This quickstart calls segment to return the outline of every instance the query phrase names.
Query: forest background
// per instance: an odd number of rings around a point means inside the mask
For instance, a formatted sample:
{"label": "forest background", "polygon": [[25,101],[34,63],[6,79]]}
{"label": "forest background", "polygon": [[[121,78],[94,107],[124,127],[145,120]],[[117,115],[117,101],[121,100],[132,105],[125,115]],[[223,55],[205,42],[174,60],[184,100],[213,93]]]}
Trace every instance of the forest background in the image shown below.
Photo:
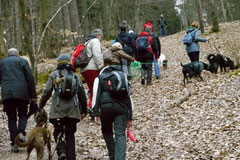
{"label": "forest background", "polygon": [[0,53],[2,58],[6,56],[7,49],[14,47],[19,49],[21,55],[27,55],[30,57],[31,65],[33,68],[35,79],[37,79],[37,66],[40,58],[56,58],[63,47],[70,47],[74,48],[79,44],[84,42],[88,34],[95,28],[99,28],[103,30],[105,40],[114,39],[119,32],[119,27],[124,19],[126,20],[132,29],[137,33],[143,32],[143,26],[148,19],[154,24],[155,30],[159,33],[158,21],[161,13],[165,16],[168,22],[167,31],[168,35],[181,31],[189,26],[192,21],[196,20],[200,22],[201,32],[204,33],[204,26],[213,25],[211,32],[219,32],[218,22],[226,22],[240,19],[240,11],[239,13],[240,4],[238,0],[120,0],[39,0],[0,0]]}

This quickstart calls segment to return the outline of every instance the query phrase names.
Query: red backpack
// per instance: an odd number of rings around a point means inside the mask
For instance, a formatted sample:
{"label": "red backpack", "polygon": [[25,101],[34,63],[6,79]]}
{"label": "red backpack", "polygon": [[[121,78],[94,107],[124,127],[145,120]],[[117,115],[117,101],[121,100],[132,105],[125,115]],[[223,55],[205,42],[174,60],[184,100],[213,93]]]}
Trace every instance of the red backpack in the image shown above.
{"label": "red backpack", "polygon": [[73,54],[74,58],[73,56],[72,63],[72,65],[75,69],[74,65],[74,62],[77,57],[79,57],[82,51],[85,47],[85,45],[83,44],[81,44],[77,46],[75,52]]}

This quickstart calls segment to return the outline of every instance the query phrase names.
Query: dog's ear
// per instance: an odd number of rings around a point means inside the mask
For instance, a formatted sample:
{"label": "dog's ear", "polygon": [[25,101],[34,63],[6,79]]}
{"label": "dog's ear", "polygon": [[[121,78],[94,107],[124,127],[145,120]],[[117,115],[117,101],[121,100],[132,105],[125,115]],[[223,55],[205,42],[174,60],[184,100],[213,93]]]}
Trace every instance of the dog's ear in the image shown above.
{"label": "dog's ear", "polygon": [[184,69],[184,67],[181,61],[181,65]]}

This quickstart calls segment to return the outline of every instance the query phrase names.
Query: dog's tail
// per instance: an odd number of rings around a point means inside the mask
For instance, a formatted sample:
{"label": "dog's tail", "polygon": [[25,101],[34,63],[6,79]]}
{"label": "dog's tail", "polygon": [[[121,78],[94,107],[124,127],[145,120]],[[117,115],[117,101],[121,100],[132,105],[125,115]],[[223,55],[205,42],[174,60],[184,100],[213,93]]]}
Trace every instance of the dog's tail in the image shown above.
{"label": "dog's tail", "polygon": [[19,137],[18,135],[15,139],[15,144],[19,147],[26,147],[27,146],[33,141],[34,137],[30,137],[26,142],[22,142]]}
{"label": "dog's tail", "polygon": [[214,54],[209,54],[207,57],[208,61],[210,62],[213,56],[214,57],[216,56]]}

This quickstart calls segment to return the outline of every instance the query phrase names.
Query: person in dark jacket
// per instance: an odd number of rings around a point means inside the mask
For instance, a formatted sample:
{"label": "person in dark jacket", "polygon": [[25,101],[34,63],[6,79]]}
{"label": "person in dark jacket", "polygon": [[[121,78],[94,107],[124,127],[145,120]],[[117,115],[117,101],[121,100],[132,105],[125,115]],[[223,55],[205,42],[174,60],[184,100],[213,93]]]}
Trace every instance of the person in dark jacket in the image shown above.
{"label": "person in dark jacket", "polygon": [[[41,108],[43,108],[50,97],[51,97],[53,89],[54,91],[52,101],[52,105],[51,105],[49,118],[50,122],[54,125],[54,133],[53,133],[55,141],[57,143],[57,152],[59,160],[66,160],[64,159],[72,160],[76,160],[75,147],[75,138],[74,134],[77,130],[76,125],[79,121],[85,117],[87,113],[87,101],[85,91],[79,76],[75,73],[73,68],[71,64],[70,56],[66,54],[62,54],[57,58],[58,64],[57,69],[51,73],[47,82],[45,89],[44,89],[40,99],[39,106]],[[60,70],[63,75],[67,72],[72,72],[77,83],[77,93],[68,99],[64,99],[63,97],[60,97],[56,91],[56,85]]]}
{"label": "person in dark jacket", "polygon": [[201,38],[199,35],[198,28],[199,30],[199,23],[196,21],[194,21],[191,25],[186,31],[188,33],[190,32],[193,39],[193,42],[189,45],[186,46],[186,50],[189,57],[192,63],[193,62],[199,61],[200,45],[199,46],[198,42],[205,42],[209,40],[209,38]]}
{"label": "person in dark jacket", "polygon": [[131,37],[132,37],[135,42],[139,36],[139,35],[132,30],[129,30],[129,33]]}
{"label": "person in dark jacket", "polygon": [[136,45],[138,48],[138,42],[141,37],[148,37],[149,42],[150,46],[148,49],[148,51],[146,52],[138,51],[137,49],[136,60],[141,62],[142,64],[142,70],[141,84],[145,85],[145,79],[147,76],[147,85],[151,85],[152,79],[152,68],[153,58],[153,54],[157,55],[157,53],[153,51],[157,51],[157,47],[156,43],[153,43],[154,41],[151,35],[150,34],[150,30],[147,29],[146,31],[142,32],[137,40]]}
{"label": "person in dark jacket", "polygon": [[163,15],[162,13],[160,16],[159,22],[158,20],[158,24],[161,30],[161,36],[166,36],[166,34],[167,20],[166,19]]}
{"label": "person in dark jacket", "polygon": [[[126,160],[126,127],[132,127],[132,102],[130,96],[123,98],[119,99],[113,98],[110,94],[108,90],[108,83],[105,78],[113,71],[120,71],[122,66],[116,65],[111,65],[104,68],[100,73],[99,77],[95,79],[94,84],[93,107],[95,118],[96,124],[100,125],[101,123],[102,128],[101,128],[104,139],[106,143],[110,160]],[[113,123],[114,127],[115,138],[114,139],[113,132]]]}
{"label": "person in dark jacket", "polygon": [[[124,25],[120,27],[121,31],[117,36],[116,38],[116,42],[119,42],[123,47],[123,51],[129,55],[133,57],[134,57],[134,55],[136,51],[135,41],[134,40],[131,35],[127,32],[126,31],[127,26]],[[127,75],[129,79],[131,79],[131,75],[130,64],[132,62],[125,60],[127,59],[122,59],[122,66],[123,72]]]}
{"label": "person in dark jacket", "polygon": [[[4,110],[8,117],[8,125],[10,133],[11,147],[11,151],[15,152],[19,152],[18,148],[15,144],[15,139],[18,134],[21,141],[25,142],[25,135],[26,135],[25,131],[27,123],[27,117],[28,105],[30,101],[35,101],[36,97],[37,97],[35,88],[35,84],[33,76],[28,61],[19,56],[18,50],[14,48],[8,49],[8,57],[0,61],[0,78],[1,84],[2,102],[4,106]],[[16,124],[17,120],[17,113],[19,118],[18,125]]]}

